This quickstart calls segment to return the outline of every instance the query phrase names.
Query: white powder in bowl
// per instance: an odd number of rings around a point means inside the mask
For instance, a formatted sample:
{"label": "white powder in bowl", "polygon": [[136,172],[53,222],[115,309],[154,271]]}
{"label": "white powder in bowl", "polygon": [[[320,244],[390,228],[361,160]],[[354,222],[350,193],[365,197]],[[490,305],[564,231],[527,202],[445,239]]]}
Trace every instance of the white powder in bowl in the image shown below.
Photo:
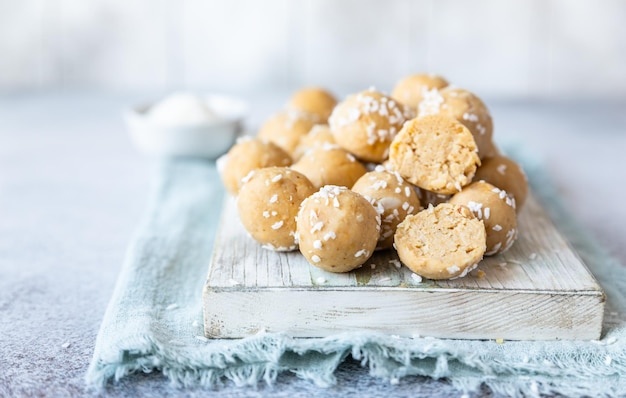
{"label": "white powder in bowl", "polygon": [[164,126],[177,126],[184,125],[203,124],[215,122],[219,117],[207,104],[201,97],[190,93],[183,92],[179,92],[170,95],[153,106],[151,108],[148,113],[149,119],[154,123]]}

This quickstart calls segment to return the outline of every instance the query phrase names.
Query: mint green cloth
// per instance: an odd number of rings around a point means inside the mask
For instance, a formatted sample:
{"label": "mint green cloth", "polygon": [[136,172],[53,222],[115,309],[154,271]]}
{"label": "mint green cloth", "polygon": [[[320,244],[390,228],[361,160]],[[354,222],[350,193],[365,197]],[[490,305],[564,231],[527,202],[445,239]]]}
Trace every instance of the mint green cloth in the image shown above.
{"label": "mint green cloth", "polygon": [[177,385],[214,387],[225,377],[241,385],[252,385],[263,380],[271,384],[279,372],[290,371],[321,386],[332,385],[335,381],[333,374],[338,365],[350,355],[369,367],[372,375],[392,380],[408,375],[422,375],[447,379],[462,392],[476,391],[483,384],[497,393],[513,396],[559,393],[568,396],[626,394],[626,269],[608,255],[564,212],[540,168],[524,161],[535,193],[605,289],[607,300],[603,337],[600,341],[518,342],[471,341],[424,338],[400,338],[367,332],[352,332],[319,339],[295,339],[283,334],[262,334],[239,340],[208,340],[203,337],[201,299],[223,194],[223,189],[213,163],[196,160],[176,160],[164,164],[149,209],[132,242],[98,335],[93,359],[86,376],[88,384],[102,387],[110,380],[118,380],[131,372],[160,370]]}

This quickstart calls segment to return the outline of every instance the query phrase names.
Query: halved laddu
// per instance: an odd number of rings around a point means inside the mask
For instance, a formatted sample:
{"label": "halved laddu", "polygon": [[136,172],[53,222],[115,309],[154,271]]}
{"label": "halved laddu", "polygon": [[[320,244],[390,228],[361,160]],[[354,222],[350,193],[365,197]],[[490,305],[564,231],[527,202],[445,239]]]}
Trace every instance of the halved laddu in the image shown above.
{"label": "halved laddu", "polygon": [[393,169],[399,172],[402,177],[418,187],[440,194],[451,194],[462,191],[462,187],[470,183],[480,162],[475,141],[471,133],[465,126],[449,116],[437,115],[431,115],[417,118],[405,123],[401,131],[394,139],[390,148],[390,162]]}
{"label": "halved laddu", "polygon": [[486,249],[486,236],[483,221],[477,219],[466,206],[443,203],[436,207],[432,206],[414,215],[409,215],[398,225],[394,238],[397,251],[401,261],[416,274],[429,279],[453,279],[465,276],[470,271],[474,269],[482,259]]}

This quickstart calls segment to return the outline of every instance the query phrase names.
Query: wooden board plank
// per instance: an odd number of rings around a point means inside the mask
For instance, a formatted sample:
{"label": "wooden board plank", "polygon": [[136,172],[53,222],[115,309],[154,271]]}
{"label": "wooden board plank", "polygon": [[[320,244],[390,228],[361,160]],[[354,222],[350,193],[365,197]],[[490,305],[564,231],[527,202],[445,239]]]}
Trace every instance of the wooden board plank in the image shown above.
{"label": "wooden board plank", "polygon": [[285,332],[295,337],[320,337],[347,330],[373,330],[408,336],[416,334],[447,338],[541,340],[568,339],[596,339],[600,337],[605,296],[597,282],[557,229],[534,197],[530,195],[519,217],[519,239],[507,253],[484,259],[477,269],[464,278],[448,281],[418,280],[400,262],[394,251],[377,252],[361,269],[345,274],[329,273],[312,266],[297,252],[277,253],[264,249],[249,237],[239,222],[234,199],[226,199],[203,297],[206,337],[234,338],[247,336],[261,330]]}

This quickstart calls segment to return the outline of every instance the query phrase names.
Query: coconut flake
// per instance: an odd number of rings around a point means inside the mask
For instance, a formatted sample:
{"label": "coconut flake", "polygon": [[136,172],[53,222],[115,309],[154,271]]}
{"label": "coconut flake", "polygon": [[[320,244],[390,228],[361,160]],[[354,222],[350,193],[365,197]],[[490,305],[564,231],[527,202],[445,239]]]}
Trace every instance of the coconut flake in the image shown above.
{"label": "coconut flake", "polygon": [[384,180],[377,180],[373,185],[372,183],[372,188],[376,189],[377,190],[383,189],[387,187],[387,182]]}
{"label": "coconut flake", "polygon": [[245,176],[240,180],[244,183],[247,183],[252,177],[255,173],[255,170],[252,170]]}
{"label": "coconut flake", "polygon": [[485,253],[486,256],[489,256],[497,253],[500,249],[502,245],[501,241],[500,243],[499,241],[493,248],[491,251]]}
{"label": "coconut flake", "polygon": [[313,225],[313,226],[310,231],[312,233],[319,231],[323,228],[324,224],[322,221],[320,221]]}
{"label": "coconut flake", "polygon": [[323,240],[325,241],[328,241],[330,239],[336,239],[336,235],[334,231],[331,231],[327,233],[323,236]]}
{"label": "coconut flake", "polygon": [[436,88],[430,90],[425,90],[423,93],[423,97],[422,101],[418,104],[418,113],[420,116],[436,114],[439,114],[441,105],[444,103],[444,98]]}
{"label": "coconut flake", "polygon": [[357,251],[354,256],[355,257],[367,256],[370,253],[366,250],[364,249],[360,249],[362,250]]}
{"label": "coconut flake", "polygon": [[475,214],[478,219],[482,219],[483,218],[483,214],[482,210],[483,204],[479,202],[471,201],[467,202],[467,207]]}
{"label": "coconut flake", "polygon": [[472,122],[477,122],[479,119],[477,115],[475,114],[469,113],[464,113],[462,117],[464,121],[465,120]]}
{"label": "coconut flake", "polygon": [[456,265],[452,265],[454,266],[447,267],[447,270],[450,275],[454,274],[460,271],[460,268]]}

